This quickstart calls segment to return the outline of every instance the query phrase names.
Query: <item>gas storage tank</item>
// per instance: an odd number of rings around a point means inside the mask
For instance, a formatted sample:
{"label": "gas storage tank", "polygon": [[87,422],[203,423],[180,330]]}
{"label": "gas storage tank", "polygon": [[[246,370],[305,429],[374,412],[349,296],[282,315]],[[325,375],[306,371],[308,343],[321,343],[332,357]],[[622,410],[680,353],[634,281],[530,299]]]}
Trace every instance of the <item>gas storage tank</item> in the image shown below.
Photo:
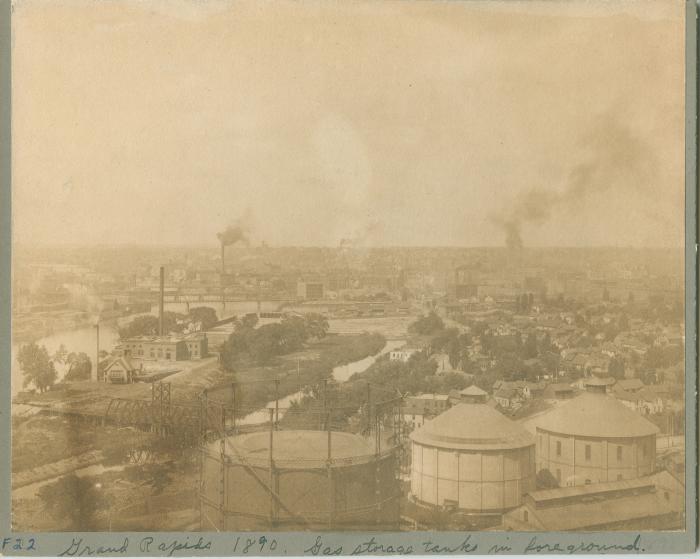
{"label": "gas storage tank", "polygon": [[356,530],[398,530],[400,490],[398,476],[398,447],[377,448],[374,439],[351,433],[334,431],[290,430],[271,430],[225,437],[202,446],[201,524],[203,531],[239,531],[275,529],[288,531],[333,529]]}
{"label": "gas storage tank", "polygon": [[654,472],[656,457],[656,434],[660,431],[655,425],[605,392],[606,384],[604,380],[593,377],[586,382],[586,392],[533,420],[536,429],[537,445],[537,472],[548,472],[561,487],[639,478]]}
{"label": "gas storage tank", "polygon": [[482,403],[460,403],[441,414],[412,433],[411,495],[418,503],[439,506],[453,506],[466,512],[481,513],[497,513],[520,505],[524,494],[535,489],[535,441],[532,435],[489,405]]}

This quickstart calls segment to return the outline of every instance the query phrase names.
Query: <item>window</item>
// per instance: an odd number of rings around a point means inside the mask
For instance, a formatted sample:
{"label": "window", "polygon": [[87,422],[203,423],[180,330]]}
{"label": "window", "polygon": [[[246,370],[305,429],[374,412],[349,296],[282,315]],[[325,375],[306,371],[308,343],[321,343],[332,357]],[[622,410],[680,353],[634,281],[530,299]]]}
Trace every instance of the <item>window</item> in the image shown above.
{"label": "window", "polygon": [[591,480],[590,479],[586,479],[585,481],[585,485],[587,485],[591,484]]}
{"label": "window", "polygon": [[647,456],[647,447],[645,443],[642,443],[642,456],[645,457]]}
{"label": "window", "polygon": [[617,460],[620,461],[622,460],[622,446],[617,445]]}
{"label": "window", "polygon": [[586,445],[585,448],[585,458],[586,460],[590,460],[591,458],[591,447],[590,445]]}
{"label": "window", "polygon": [[666,500],[670,500],[670,496],[668,491],[664,491],[664,497]]}
{"label": "window", "polygon": [[556,471],[556,478],[558,483],[561,483],[561,471],[562,470],[558,469]]}
{"label": "window", "polygon": [[561,456],[561,441],[557,441],[556,444],[556,454],[557,456]]}
{"label": "window", "polygon": [[528,512],[526,509],[523,513],[523,520],[526,522],[528,522]]}
{"label": "window", "polygon": [[617,474],[617,480],[620,481],[623,479],[623,478],[622,474]]}

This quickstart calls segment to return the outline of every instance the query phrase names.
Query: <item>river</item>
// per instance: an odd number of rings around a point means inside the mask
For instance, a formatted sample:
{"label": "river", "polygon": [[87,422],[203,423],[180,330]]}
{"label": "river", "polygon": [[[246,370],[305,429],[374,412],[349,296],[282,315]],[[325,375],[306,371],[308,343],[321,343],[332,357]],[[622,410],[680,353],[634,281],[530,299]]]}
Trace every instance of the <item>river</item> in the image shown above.
{"label": "river", "polygon": [[[94,364],[97,340],[95,327],[91,326],[76,329],[56,332],[36,340],[36,344],[45,346],[51,356],[62,344],[70,352],[85,352]],[[100,323],[99,338],[100,349],[110,353],[119,340],[118,327],[139,315],[130,316]],[[214,308],[219,316],[241,315],[252,312],[256,312],[258,304],[254,301],[243,301],[226,303],[226,311],[223,315],[221,303],[196,303],[190,304],[190,308],[198,306],[206,306]],[[11,369],[11,387],[13,396],[23,389],[22,383],[23,379],[17,360],[17,353],[22,343],[13,343],[11,349],[12,364]],[[187,303],[169,303],[165,302],[165,310],[181,313],[187,313]],[[274,311],[279,306],[279,302],[261,301],[261,311]],[[66,368],[56,364],[60,379],[65,374]],[[158,310],[154,304],[150,314],[155,315]]]}
{"label": "river", "polygon": [[[363,372],[373,365],[379,357],[404,345],[406,340],[388,340],[382,350],[376,354],[344,365],[340,365],[335,367],[332,372],[332,378],[339,383],[344,383],[353,375],[357,373]],[[262,408],[243,417],[238,423],[244,425],[252,425],[265,423],[269,421],[269,409],[275,409],[276,400],[272,400]],[[278,400],[279,417],[282,418],[287,409],[293,402],[301,399],[307,390],[303,389]]]}

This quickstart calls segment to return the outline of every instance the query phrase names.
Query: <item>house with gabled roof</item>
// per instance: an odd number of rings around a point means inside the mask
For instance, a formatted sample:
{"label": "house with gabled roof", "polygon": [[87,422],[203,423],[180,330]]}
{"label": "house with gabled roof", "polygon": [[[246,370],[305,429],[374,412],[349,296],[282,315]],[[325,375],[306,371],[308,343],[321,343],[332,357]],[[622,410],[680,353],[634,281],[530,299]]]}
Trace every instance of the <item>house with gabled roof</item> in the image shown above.
{"label": "house with gabled roof", "polygon": [[109,364],[107,364],[103,373],[105,381],[115,384],[125,384],[132,383],[135,375],[140,369],[135,366],[128,357],[118,356],[112,360]]}

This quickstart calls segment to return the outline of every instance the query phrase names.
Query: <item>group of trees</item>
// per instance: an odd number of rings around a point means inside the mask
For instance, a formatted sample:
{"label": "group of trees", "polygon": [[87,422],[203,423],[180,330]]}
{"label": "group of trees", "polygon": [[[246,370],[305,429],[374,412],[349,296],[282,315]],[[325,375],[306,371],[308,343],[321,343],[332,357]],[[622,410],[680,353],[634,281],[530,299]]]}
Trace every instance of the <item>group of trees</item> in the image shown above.
{"label": "group of trees", "polygon": [[465,370],[469,361],[469,348],[472,343],[471,335],[466,333],[460,333],[458,329],[454,328],[447,328],[440,331],[433,338],[431,345],[432,351],[440,351],[448,354],[450,365],[454,368],[459,368]]}
{"label": "group of trees", "polygon": [[678,345],[660,346],[652,345],[646,352],[642,361],[642,368],[650,370],[654,370],[667,368],[677,364],[683,362],[684,358],[685,349],[683,345]]}
{"label": "group of trees", "polygon": [[614,378],[619,380],[625,378],[625,361],[623,357],[619,356],[615,356],[610,359],[608,366],[608,374]]}
{"label": "group of trees", "polygon": [[[177,313],[170,311],[163,312],[163,325],[165,333],[181,333],[188,329],[206,330],[212,327],[218,320],[215,309],[203,306],[203,307],[192,307],[187,314]],[[119,329],[119,334],[120,338],[127,338],[139,336],[148,336],[157,335],[159,331],[159,317],[152,315],[143,315],[135,318],[125,326]]]}
{"label": "group of trees", "polygon": [[237,322],[235,330],[224,344],[221,353],[221,362],[227,370],[233,370],[240,361],[247,358],[258,364],[264,364],[274,357],[292,352],[302,348],[305,342],[312,338],[319,339],[325,337],[329,327],[327,319],[322,315],[315,313],[310,313],[303,316],[292,316],[286,317],[279,323],[268,324],[255,328],[258,318],[254,315],[247,315]]}
{"label": "group of trees", "polygon": [[23,375],[23,388],[33,385],[41,394],[51,388],[59,380],[59,366],[63,373],[63,380],[71,381],[90,380],[92,371],[92,362],[89,356],[83,352],[69,352],[62,343],[54,354],[50,355],[46,347],[35,342],[31,342],[20,347],[16,357]]}
{"label": "group of trees", "polygon": [[410,325],[408,329],[410,333],[421,335],[432,335],[444,329],[444,324],[441,318],[432,310],[429,314],[419,317]]}
{"label": "group of trees", "polygon": [[56,520],[62,523],[65,528],[72,530],[92,531],[100,528],[100,515],[111,506],[112,502],[100,485],[95,482],[95,478],[89,477],[80,477],[73,474],[69,474],[60,478],[56,482],[44,485],[39,489],[38,496],[44,505],[44,509]]}
{"label": "group of trees", "polygon": [[17,359],[23,374],[23,388],[33,384],[40,393],[42,393],[49,389],[56,381],[58,377],[58,373],[53,362],[50,357],[46,347],[40,346],[34,342],[19,347]]}
{"label": "group of trees", "polygon": [[408,361],[390,360],[388,355],[383,356],[365,371],[355,374],[346,382],[342,384],[329,383],[326,391],[318,386],[293,405],[294,413],[285,414],[284,421],[288,427],[305,428],[318,422],[318,413],[322,410],[324,402],[328,402],[330,406],[336,406],[333,417],[334,425],[345,422],[355,422],[360,429],[366,425],[366,404],[368,400],[368,382],[370,386],[370,399],[382,400],[397,394],[446,393],[453,389],[460,390],[466,387],[468,383],[464,376],[459,374],[436,375],[437,364],[422,351],[410,357]]}
{"label": "group of trees", "polygon": [[92,372],[92,362],[89,356],[84,352],[69,352],[62,343],[53,356],[53,362],[62,365],[64,369],[64,373],[63,380],[72,381],[89,380]]}

